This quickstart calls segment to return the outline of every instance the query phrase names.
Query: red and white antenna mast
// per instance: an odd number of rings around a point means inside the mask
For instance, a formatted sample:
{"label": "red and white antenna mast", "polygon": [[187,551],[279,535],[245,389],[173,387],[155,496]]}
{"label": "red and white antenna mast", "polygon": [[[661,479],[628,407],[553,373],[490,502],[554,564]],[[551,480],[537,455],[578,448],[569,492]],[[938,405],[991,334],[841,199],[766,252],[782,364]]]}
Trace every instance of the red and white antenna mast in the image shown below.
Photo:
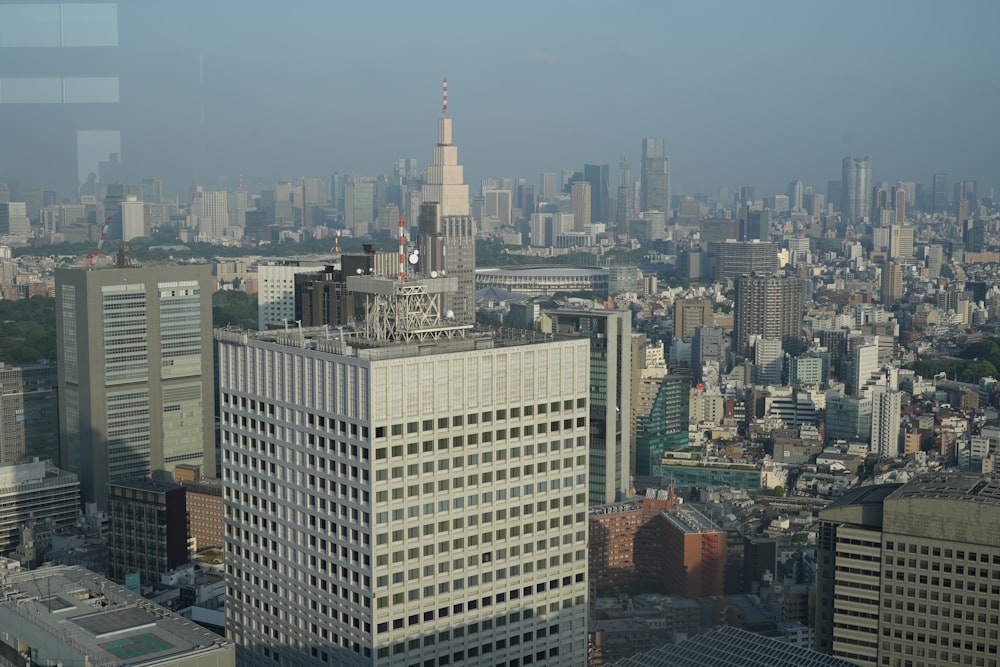
{"label": "red and white antenna mast", "polygon": [[447,92],[447,79],[446,76],[443,80],[443,102],[442,111],[444,116],[447,116],[448,107]]}
{"label": "red and white antenna mast", "polygon": [[404,239],[404,219],[401,214],[399,221],[399,230],[398,234],[399,238],[399,254],[398,258],[399,266],[399,281],[405,281],[405,264]]}
{"label": "red and white antenna mast", "polygon": [[340,246],[340,235],[341,233],[339,229],[335,231],[334,257],[339,258],[341,253]]}
{"label": "red and white antenna mast", "polygon": [[94,267],[94,258],[99,257],[107,232],[113,216],[107,216],[102,229],[97,246],[94,252],[87,256],[88,264],[90,267]]}

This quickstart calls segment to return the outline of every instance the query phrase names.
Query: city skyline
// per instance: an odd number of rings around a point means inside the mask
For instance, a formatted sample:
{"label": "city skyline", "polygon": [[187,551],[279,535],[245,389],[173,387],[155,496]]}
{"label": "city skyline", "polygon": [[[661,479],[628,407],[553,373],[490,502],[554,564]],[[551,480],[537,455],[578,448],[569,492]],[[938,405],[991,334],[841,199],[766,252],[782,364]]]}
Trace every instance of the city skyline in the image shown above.
{"label": "city skyline", "polygon": [[[720,187],[756,186],[760,192],[781,192],[791,178],[824,192],[827,181],[837,179],[844,156],[872,155],[875,180],[929,182],[934,172],[979,181],[981,193],[1000,184],[1000,173],[991,159],[1000,140],[987,131],[995,96],[983,67],[997,60],[998,48],[987,31],[1000,9],[988,3],[970,2],[947,8],[929,3],[872,7],[858,3],[826,7],[777,2],[751,8],[729,2],[706,8],[692,3],[582,6],[571,16],[557,6],[511,5],[507,11],[484,15],[475,7],[448,3],[383,9],[302,1],[264,21],[253,8],[222,1],[197,8],[201,21],[188,21],[193,2],[116,4],[117,46],[87,50],[82,74],[119,76],[115,104],[66,104],[58,112],[75,119],[83,130],[121,126],[121,160],[134,177],[159,176],[175,191],[194,183],[234,189],[241,174],[250,190],[281,179],[334,173],[386,173],[398,157],[415,157],[426,166],[426,147],[438,108],[437,85],[448,76],[468,184],[496,175],[523,177],[533,184],[542,172],[593,164],[615,165],[625,152],[637,177],[643,137],[662,137],[671,166],[671,192],[716,195]],[[31,152],[56,150],[50,139],[31,132],[32,145],[14,136],[3,139],[0,162],[0,179],[32,186],[48,185],[42,166],[32,170]],[[29,59],[9,41],[0,45],[12,64],[5,77],[60,75],[67,68],[64,49],[33,49]],[[23,115],[48,116],[55,105],[18,103],[10,86],[0,105],[0,119],[12,123]],[[412,73],[398,66],[412,60],[421,63]],[[430,30],[449,39],[420,40]],[[376,26],[369,30],[345,30],[347,26]]]}

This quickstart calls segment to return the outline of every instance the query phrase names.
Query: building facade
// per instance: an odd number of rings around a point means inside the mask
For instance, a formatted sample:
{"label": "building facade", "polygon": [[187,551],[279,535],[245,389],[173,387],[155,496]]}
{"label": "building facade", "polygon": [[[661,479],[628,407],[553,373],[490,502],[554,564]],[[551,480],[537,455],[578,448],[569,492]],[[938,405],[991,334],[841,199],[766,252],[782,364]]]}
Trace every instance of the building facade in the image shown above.
{"label": "building facade", "polygon": [[[244,665],[316,665],[533,664],[578,666],[586,661],[586,602],[589,343],[580,339],[507,346],[476,337],[407,342],[399,340],[301,338],[280,331],[250,336],[219,332],[227,581],[227,625]],[[400,291],[419,286],[407,281],[396,285]]]}
{"label": "building facade", "polygon": [[1000,594],[1000,489],[991,477],[950,473],[931,473],[904,485],[893,484],[864,487],[849,492],[821,512],[817,559],[816,649],[866,665],[913,665],[919,667],[948,664],[997,664],[1000,644],[997,633],[997,601]]}
{"label": "building facade", "polygon": [[751,352],[750,337],[756,334],[763,338],[780,340],[784,351],[795,355],[801,346],[802,310],[802,282],[796,277],[742,275],[736,278],[736,294],[734,310],[734,348],[739,355],[748,356]]}
{"label": "building facade", "polygon": [[583,336],[589,340],[590,350],[588,367],[590,380],[589,492],[591,504],[605,504],[626,498],[630,484],[632,452],[631,429],[631,370],[632,366],[631,313],[627,311],[586,308],[565,308],[546,312],[548,323],[542,325],[544,331],[559,335]]}
{"label": "building facade", "polygon": [[213,377],[211,346],[211,274],[209,265],[165,266],[95,270],[61,269],[56,271],[56,314],[60,408],[60,466],[79,475],[83,500],[107,508],[107,483],[121,479],[162,475],[168,480],[177,463],[202,464],[207,476],[215,476]]}
{"label": "building facade", "polygon": [[872,159],[866,156],[862,158],[846,157],[842,161],[841,199],[841,217],[845,224],[854,224],[870,216],[872,187]]}
{"label": "building facade", "polygon": [[55,465],[59,464],[58,377],[56,364],[46,363],[12,366],[0,363],[0,465],[28,461],[35,457],[50,461]]}
{"label": "building facade", "polygon": [[184,487],[168,482],[161,482],[145,479],[130,479],[110,483],[108,503],[109,531],[108,539],[110,578],[117,583],[124,583],[128,574],[139,573],[141,585],[151,585],[160,581],[160,575],[188,562],[188,527],[185,492]]}
{"label": "building facade", "polygon": [[47,525],[52,528],[72,526],[76,519],[80,501],[80,484],[76,475],[60,470],[47,461],[37,461],[9,464],[0,464],[0,555],[7,554],[18,546],[20,526],[33,522],[38,525]]}

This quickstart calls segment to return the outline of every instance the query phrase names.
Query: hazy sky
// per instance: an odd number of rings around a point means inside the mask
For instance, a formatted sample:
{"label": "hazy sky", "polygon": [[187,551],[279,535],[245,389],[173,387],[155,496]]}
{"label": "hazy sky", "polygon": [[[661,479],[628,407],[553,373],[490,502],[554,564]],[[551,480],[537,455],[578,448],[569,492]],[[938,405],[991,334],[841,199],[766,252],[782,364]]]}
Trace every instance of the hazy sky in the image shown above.
{"label": "hazy sky", "polygon": [[[343,2],[328,0],[131,0],[118,5],[119,47],[108,51],[106,66],[120,76],[122,155],[139,176],[161,176],[172,193],[198,180],[213,188],[244,175],[249,189],[269,188],[275,179],[348,173],[389,173],[396,157],[416,157],[422,167],[429,161],[440,109],[440,80],[447,75],[455,142],[473,192],[482,177],[521,176],[537,187],[539,173],[604,161],[611,165],[611,185],[617,185],[618,158],[627,152],[637,179],[642,137],[664,137],[670,161],[673,192],[717,194],[720,186],[756,185],[759,194],[780,191],[795,177],[825,193],[827,180],[839,178],[842,157],[871,155],[875,180],[930,182],[932,172],[948,172],[952,181],[978,178],[981,195],[1000,183],[1000,132],[997,128],[1000,6],[996,0],[864,2],[742,1],[406,2]],[[8,177],[18,153],[8,139],[0,155],[0,176]],[[0,51],[0,77],[13,57],[21,52]]]}

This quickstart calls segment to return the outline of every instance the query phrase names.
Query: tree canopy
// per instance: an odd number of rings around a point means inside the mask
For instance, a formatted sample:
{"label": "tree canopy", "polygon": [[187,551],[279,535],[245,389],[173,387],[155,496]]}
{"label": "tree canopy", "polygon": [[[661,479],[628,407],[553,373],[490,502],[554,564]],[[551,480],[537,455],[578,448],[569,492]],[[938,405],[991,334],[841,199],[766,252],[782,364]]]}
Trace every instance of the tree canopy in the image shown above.
{"label": "tree canopy", "polygon": [[0,361],[12,364],[33,363],[41,359],[56,360],[55,298],[35,296],[30,298],[13,301],[0,299]]}

